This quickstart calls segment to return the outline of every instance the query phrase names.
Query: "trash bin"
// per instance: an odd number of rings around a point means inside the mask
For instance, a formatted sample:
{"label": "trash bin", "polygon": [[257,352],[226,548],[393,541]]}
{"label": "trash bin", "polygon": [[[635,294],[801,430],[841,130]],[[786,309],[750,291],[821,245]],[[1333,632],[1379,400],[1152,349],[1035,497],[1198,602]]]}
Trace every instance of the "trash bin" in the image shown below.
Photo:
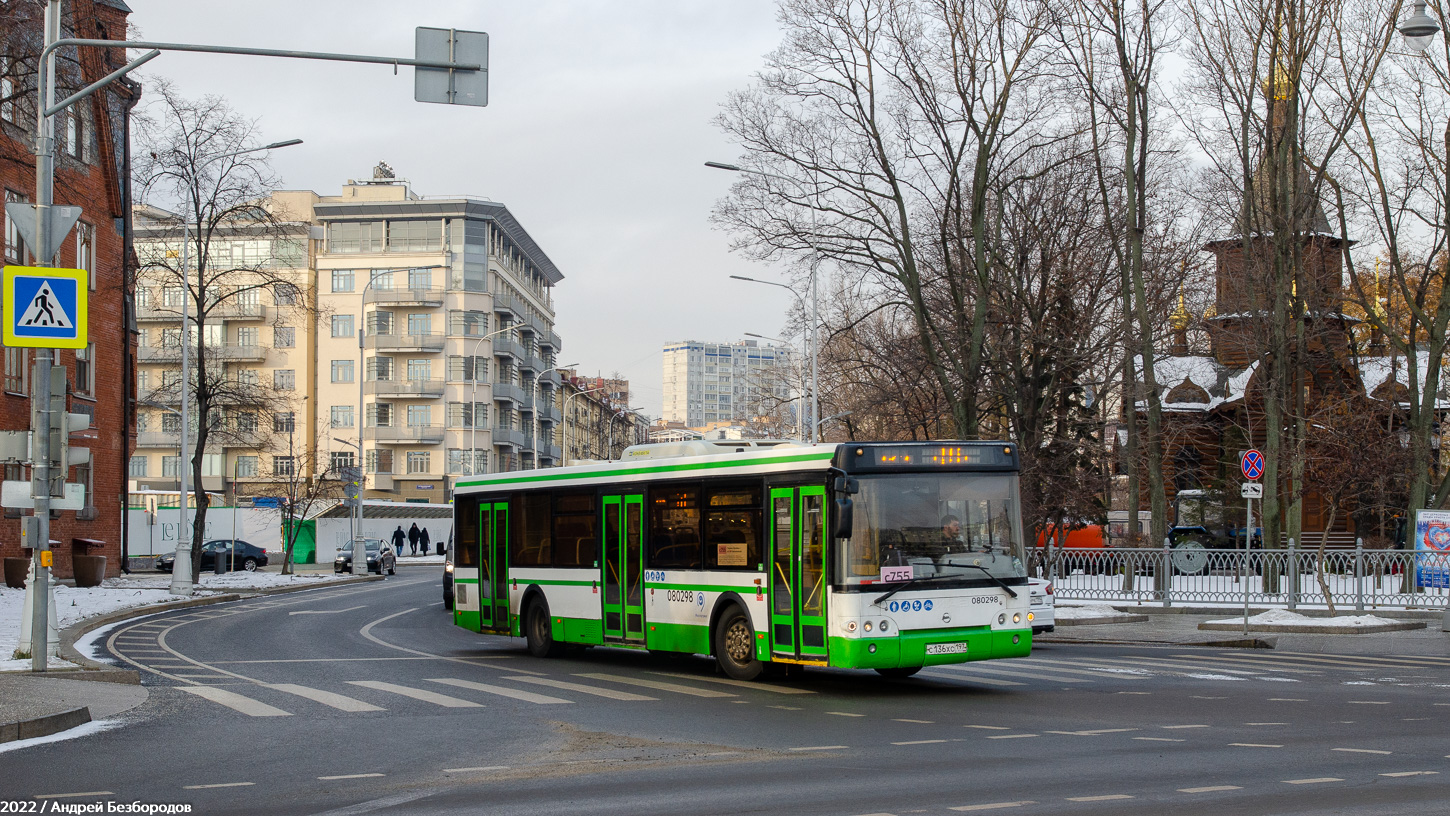
{"label": "trash bin", "polygon": [[436,554],[441,556],[445,554],[445,542],[441,539],[436,542]]}
{"label": "trash bin", "polygon": [[105,555],[91,555],[91,551],[104,547],[105,541],[83,538],[72,538],[72,574],[76,587],[99,587],[105,578],[107,559]]}
{"label": "trash bin", "polygon": [[226,550],[219,550],[213,553],[214,571],[215,575],[223,575],[227,573],[228,563],[230,552]]}

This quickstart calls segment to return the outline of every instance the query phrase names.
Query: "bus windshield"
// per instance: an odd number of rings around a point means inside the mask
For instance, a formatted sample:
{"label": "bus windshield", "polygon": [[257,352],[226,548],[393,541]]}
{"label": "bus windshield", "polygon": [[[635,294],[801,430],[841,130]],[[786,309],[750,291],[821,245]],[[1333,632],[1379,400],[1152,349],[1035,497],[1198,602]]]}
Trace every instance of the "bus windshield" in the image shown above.
{"label": "bus windshield", "polygon": [[940,473],[864,476],[859,479],[860,491],[854,498],[853,536],[836,548],[841,582],[848,584],[895,582],[933,576],[961,575],[963,579],[1025,578],[1016,473]]}

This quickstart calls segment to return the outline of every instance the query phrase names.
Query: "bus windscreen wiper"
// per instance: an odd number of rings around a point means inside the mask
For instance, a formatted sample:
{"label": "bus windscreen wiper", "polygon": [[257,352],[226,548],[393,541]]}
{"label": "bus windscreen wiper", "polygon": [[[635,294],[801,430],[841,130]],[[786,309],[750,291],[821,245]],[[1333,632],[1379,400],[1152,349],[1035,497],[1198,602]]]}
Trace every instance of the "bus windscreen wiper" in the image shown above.
{"label": "bus windscreen wiper", "polygon": [[1011,597],[1016,598],[1018,597],[1017,593],[1007,584],[999,578],[991,573],[987,568],[974,564],[954,564],[951,566],[974,568],[982,571],[992,580],[1005,590]]}
{"label": "bus windscreen wiper", "polygon": [[873,601],[873,605],[877,605],[899,592],[909,588],[919,583],[949,578],[961,577],[956,575],[944,574],[935,574],[937,575],[924,576],[917,578],[913,578],[878,597]]}

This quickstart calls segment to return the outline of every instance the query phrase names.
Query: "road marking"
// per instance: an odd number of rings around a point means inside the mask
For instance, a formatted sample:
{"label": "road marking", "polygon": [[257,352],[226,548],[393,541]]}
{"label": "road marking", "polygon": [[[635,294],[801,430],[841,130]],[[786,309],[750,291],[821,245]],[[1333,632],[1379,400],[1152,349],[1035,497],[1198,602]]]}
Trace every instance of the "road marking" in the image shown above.
{"label": "road marking", "polygon": [[1135,728],[1115,728],[1113,729],[1079,730],[1077,731],[1049,731],[1045,733],[1063,735],[1092,736],[1113,733],[1119,733],[1140,730]]}
{"label": "road marking", "polygon": [[1424,775],[1436,775],[1440,772],[1432,771],[1407,771],[1403,772],[1399,772],[1381,773],[1380,776],[1391,777],[1404,777]]}
{"label": "road marking", "polygon": [[450,708],[483,707],[482,704],[432,692],[380,681],[346,681],[350,684],[398,694],[422,701]]}
{"label": "road marking", "polygon": [[571,700],[520,690],[480,683],[467,680],[448,678],[428,679],[431,682],[479,691],[538,704],[573,704]]}
{"label": "road marking", "polygon": [[303,615],[328,614],[336,614],[366,608],[365,604],[344,609],[330,610],[304,610],[290,611],[288,616]]}
{"label": "road marking", "polygon": [[1268,697],[1269,701],[1282,702],[1307,702],[1307,699],[1297,698],[1269,698]]}
{"label": "road marking", "polygon": [[1393,751],[1383,750],[1348,748],[1332,748],[1333,751],[1371,754],[1382,755],[1391,755]]}
{"label": "road marking", "polygon": [[481,766],[477,767],[455,768],[447,769],[443,769],[445,773],[457,773],[480,772],[491,771],[506,770],[511,766]]}
{"label": "road marking", "polygon": [[735,697],[735,694],[707,689],[702,689],[678,684],[628,677],[603,673],[576,673],[574,676],[626,684],[701,697],[716,698]]}
{"label": "road marking", "polygon": [[53,799],[64,798],[105,796],[116,795],[110,791],[93,791],[91,792],[63,793],[59,794],[37,795],[33,796],[34,799]]}
{"label": "road marking", "polygon": [[1193,695],[1192,698],[1194,699],[1209,700],[1221,700],[1228,698],[1224,696],[1205,696]]}
{"label": "road marking", "polygon": [[1360,701],[1352,700],[1347,702],[1350,704],[1381,705],[1387,705],[1391,703],[1388,701]]}
{"label": "road marking", "polygon": [[1116,694],[1123,695],[1151,695],[1151,692],[1133,691],[1120,691]]}
{"label": "road marking", "polygon": [[964,728],[970,728],[988,730],[1001,730],[999,731],[1012,730],[1008,727],[997,726],[989,725],[965,725]]}
{"label": "road marking", "polygon": [[1288,723],[1282,722],[1248,722],[1244,725],[1253,726],[1279,726],[1288,725]]}
{"label": "road marking", "polygon": [[782,710],[797,711],[804,710],[800,707],[798,707],[779,705],[771,705],[770,708]]}
{"label": "road marking", "polygon": [[244,714],[256,717],[291,716],[290,712],[285,711],[225,689],[209,686],[182,686],[181,690],[233,709]]}
{"label": "road marking", "polygon": [[543,677],[515,676],[509,676],[501,679],[512,681],[530,683],[623,701],[655,701],[659,698],[627,692],[575,683]]}
{"label": "road marking", "polygon": [[[477,662],[473,659],[453,657],[434,654],[390,643],[372,634],[372,629],[378,625],[418,609],[411,608],[379,618],[365,625],[359,630],[359,634],[366,639],[384,647],[418,656],[476,666],[486,666],[489,664]],[[542,676],[546,673],[513,667],[507,669],[516,673]],[[411,801],[410,798],[402,801]]]}
{"label": "road marking", "polygon": [[1326,777],[1320,778],[1311,778],[1292,780],[1282,780],[1286,784],[1292,784],[1296,785],[1309,784],[1315,784],[1333,782],[1340,782],[1345,781],[1340,778]]}
{"label": "road marking", "polygon": [[864,717],[864,714],[832,711],[829,711],[825,714],[847,717]]}
{"label": "road marking", "polygon": [[1093,802],[1131,799],[1135,797],[1128,795],[1116,794],[1118,795],[1104,795],[1084,797],[1067,797],[1066,801],[1083,802]]}
{"label": "road marking", "polygon": [[990,735],[985,738],[990,739],[999,740],[1004,739],[1031,738],[1040,736],[1037,734],[1009,734],[1007,735]]}
{"label": "road marking", "polygon": [[800,752],[803,751],[830,750],[848,749],[848,746],[842,745],[828,745],[824,746],[816,746],[794,747],[787,750]]}
{"label": "road marking", "polygon": [[1413,659],[1369,656],[1361,658],[1335,657],[1284,653],[1271,656],[1246,655],[1235,657],[1226,657],[1222,659],[1269,661],[1293,661],[1299,665],[1306,664],[1324,669],[1347,668],[1373,669],[1378,668],[1411,668],[1432,666],[1438,668],[1444,664],[1423,662],[1426,658],[1417,658]]}
{"label": "road marking", "polygon": [[1427,721],[1431,718],[1400,718],[1404,721]]}
{"label": "road marking", "polygon": [[[1066,677],[1058,675],[1015,669],[997,669],[984,667],[946,666],[937,666],[938,669],[944,668],[965,673],[982,673],[1047,680],[1055,682],[1078,683],[1089,683],[1094,681],[1078,678]],[[1054,669],[1046,668],[1044,672],[1054,671]]]}
{"label": "road marking", "polygon": [[[1206,670],[1237,675],[1255,675],[1267,672],[1244,669],[1240,663],[1230,663],[1228,667],[1222,665],[1220,661],[1233,659],[1216,656],[1193,656],[1197,660],[1212,661],[1213,665],[1209,666],[1176,660],[1120,658],[1116,659],[1094,659],[1098,662],[1135,666],[1140,665],[1151,667],[1164,666],[1184,671],[1199,672]],[[1272,671],[1294,674],[1305,674],[1320,675],[1322,671],[1299,668],[1282,668],[1275,666]]]}
{"label": "road marking", "polygon": [[[1025,686],[1025,683],[995,678],[977,676],[967,671],[954,666],[935,666],[933,671],[927,674],[939,677],[949,677],[982,684],[1005,687],[1016,687]],[[957,674],[941,674],[938,670],[945,670],[955,672]]]}
{"label": "road marking", "polygon": [[1167,738],[1142,737],[1134,737],[1133,740],[1148,741],[1171,742],[1184,742],[1187,741],[1183,739]]}
{"label": "road marking", "polygon": [[383,777],[384,773],[363,773],[359,774],[336,775],[326,776],[320,776],[316,779],[323,780],[341,780],[367,778]]}
{"label": "road marking", "polygon": [[249,786],[255,785],[255,782],[234,782],[232,783],[220,783],[182,786],[186,790],[197,790],[223,788]]}
{"label": "road marking", "polygon": [[268,687],[309,699],[340,710],[352,712],[381,711],[386,709],[342,695],[327,691],[294,684],[284,683],[282,684],[269,684]]}
{"label": "road marking", "polygon": [[1178,725],[1160,726],[1161,728],[1169,730],[1180,729],[1184,729],[1205,728],[1211,726],[1204,724],[1188,724],[1184,725]]}
{"label": "road marking", "polygon": [[1273,744],[1263,744],[1241,743],[1230,743],[1227,745],[1234,747],[1274,748],[1275,749],[1284,747],[1283,745]]}
{"label": "road marking", "polygon": [[1035,804],[1035,801],[1029,800],[1022,801],[991,803],[974,805],[951,807],[950,810],[961,812],[983,811],[1012,808]]}
{"label": "road marking", "polygon": [[919,720],[915,719],[895,718],[892,721],[921,724],[934,724],[934,721]]}
{"label": "road marking", "polygon": [[1074,661],[1065,661],[1042,658],[1033,658],[1029,660],[1014,661],[1014,665],[1026,665],[1046,671],[1060,673],[1079,674],[1097,677],[1106,677],[1121,680],[1141,680],[1146,678],[1140,675],[1123,674],[1120,670],[1114,671],[1078,668],[1082,663]]}
{"label": "road marking", "polygon": [[905,746],[929,744],[938,744],[948,742],[944,739],[930,739],[928,740],[905,741],[899,742],[892,742],[891,744],[895,746]]}
{"label": "road marking", "polygon": [[648,672],[655,675],[672,677],[682,679],[736,686],[780,694],[816,694],[816,691],[754,682],[722,678],[704,677],[683,673],[661,672]]}
{"label": "road marking", "polygon": [[1185,793],[1196,793],[1219,792],[1237,790],[1243,789],[1238,786],[1226,786],[1214,786],[1178,789],[1178,792]]}

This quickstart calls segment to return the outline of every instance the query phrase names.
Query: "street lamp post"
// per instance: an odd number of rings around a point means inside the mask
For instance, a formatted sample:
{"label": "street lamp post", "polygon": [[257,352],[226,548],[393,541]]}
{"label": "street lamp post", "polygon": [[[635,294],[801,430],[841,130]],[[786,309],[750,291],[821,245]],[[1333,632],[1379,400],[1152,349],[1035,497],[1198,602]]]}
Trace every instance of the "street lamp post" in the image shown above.
{"label": "street lamp post", "polygon": [[538,432],[539,428],[538,413],[538,384],[541,377],[551,372],[578,367],[578,362],[561,366],[555,366],[538,373],[532,380],[531,404],[532,412],[532,449],[534,469],[538,469]]}
{"label": "street lamp post", "polygon": [[613,435],[614,427],[619,418],[627,413],[634,413],[642,410],[642,407],[626,407],[615,413],[610,422],[609,429],[609,433],[607,449],[611,457],[614,455],[613,448]]}
{"label": "street lamp post", "polygon": [[[476,444],[476,432],[478,421],[476,406],[477,401],[478,368],[475,361],[472,365],[472,386],[470,408],[470,442],[469,465],[470,475],[477,475]],[[470,360],[476,360],[479,351],[483,342],[513,329],[515,326],[509,325],[480,337],[475,344]]]}
{"label": "street lamp post", "polygon": [[[806,435],[805,426],[805,390],[804,373],[803,371],[798,393],[798,436],[804,439]],[[787,347],[791,345],[784,340],[748,332],[744,336],[771,341]],[[803,347],[805,343],[805,337],[803,337]],[[805,354],[806,348],[802,349]]]}
{"label": "street lamp post", "polygon": [[[819,309],[817,280],[819,268],[820,253],[814,241],[810,241],[812,253],[810,276],[812,311],[810,335],[811,379],[811,420],[809,441],[814,444],[818,439],[819,391],[818,387]],[[734,165],[719,162],[707,161],[704,166],[793,183],[803,193],[808,190],[801,182],[786,176],[747,169]],[[774,282],[732,275],[731,278],[780,286],[794,292],[790,287]],[[815,207],[811,211],[813,237],[819,231]]]}
{"label": "street lamp post", "polygon": [[569,415],[568,410],[569,401],[583,395],[600,391],[606,390],[606,386],[600,386],[598,387],[579,391],[574,394],[568,395],[564,401],[563,410],[563,415],[561,418],[564,424],[564,432],[562,441],[564,449],[561,453],[566,465],[568,461],[567,438],[567,432],[569,424],[568,419]]}
{"label": "street lamp post", "polygon": [[[170,590],[173,595],[192,595],[194,580],[191,557],[192,537],[188,532],[188,458],[187,454],[189,426],[188,415],[190,376],[190,321],[189,304],[191,297],[189,274],[190,214],[183,212],[183,243],[180,259],[180,275],[182,284],[180,413],[182,429],[182,444],[180,477],[180,500],[178,541]],[[231,157],[301,144],[303,140],[295,138],[272,143],[259,147],[227,152],[210,157],[196,165],[191,183],[197,184],[202,171],[217,161]],[[198,294],[204,297],[203,286],[198,269]],[[198,234],[202,230],[198,217]],[[198,333],[197,343],[203,340]]]}

